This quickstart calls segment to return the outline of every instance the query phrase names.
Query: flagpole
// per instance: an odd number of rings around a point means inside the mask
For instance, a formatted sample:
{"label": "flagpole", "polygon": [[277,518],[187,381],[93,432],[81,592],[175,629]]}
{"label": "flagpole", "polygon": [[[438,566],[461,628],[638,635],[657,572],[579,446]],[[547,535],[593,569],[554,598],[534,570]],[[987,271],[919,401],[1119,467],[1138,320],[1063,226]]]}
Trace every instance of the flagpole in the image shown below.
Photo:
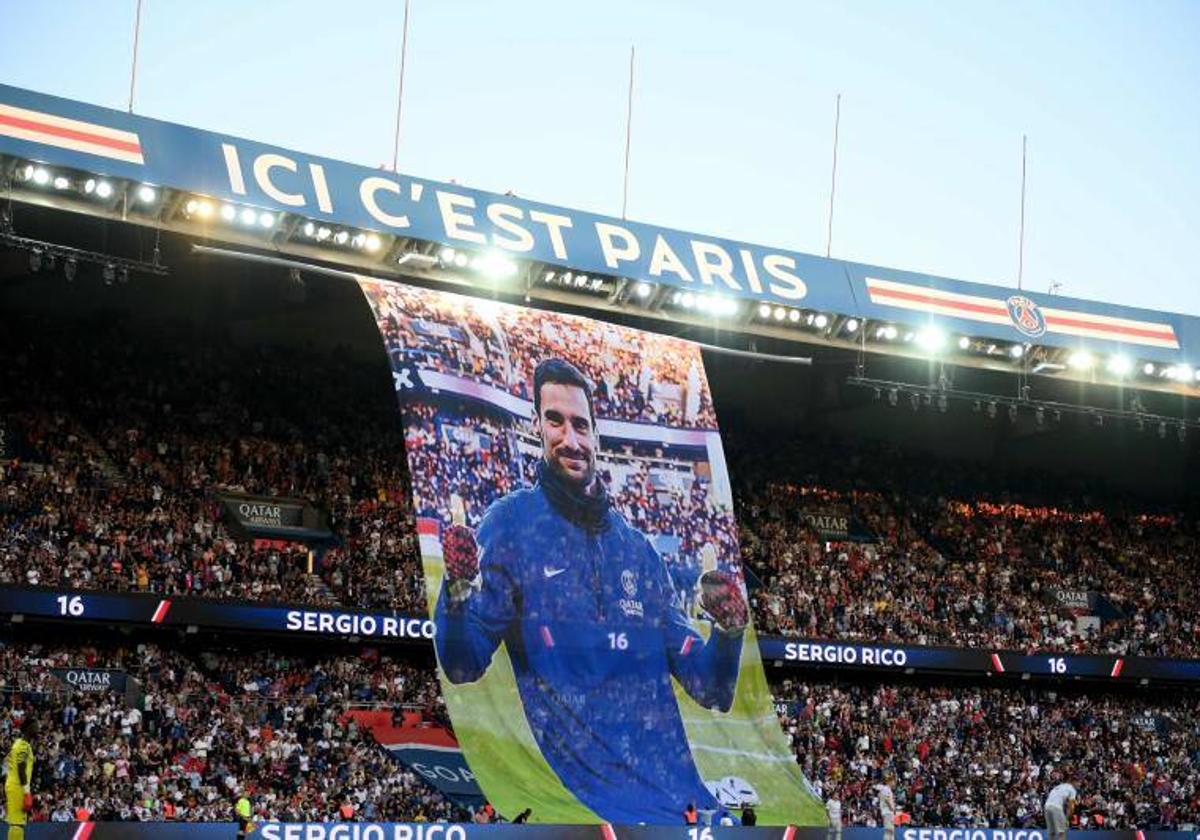
{"label": "flagpole", "polygon": [[405,0],[399,78],[392,163],[392,172],[397,171],[400,140],[403,96],[410,11],[410,0]]}
{"label": "flagpole", "polygon": [[834,209],[836,183],[837,161],[840,121],[840,106],[841,94],[837,93],[835,107],[835,119],[831,175],[831,184],[828,217],[826,258],[831,257],[831,249]]}
{"label": "flagpole", "polygon": [[127,109],[129,113],[133,112],[139,49],[140,35],[140,24],[142,13],[142,0],[137,0],[135,16],[135,26],[129,92]]}
{"label": "flagpole", "polygon": [[622,219],[626,219],[627,211],[632,127],[632,111],[634,84],[635,54],[635,46],[631,44],[629,72],[629,80],[627,104],[627,118],[623,184]]}
{"label": "flagpole", "polygon": [[1027,162],[1027,136],[1023,134],[1022,143],[1021,188],[1021,198],[1019,232],[1018,274],[1017,283],[1018,291],[1023,288],[1023,258],[1025,222],[1026,188]]}

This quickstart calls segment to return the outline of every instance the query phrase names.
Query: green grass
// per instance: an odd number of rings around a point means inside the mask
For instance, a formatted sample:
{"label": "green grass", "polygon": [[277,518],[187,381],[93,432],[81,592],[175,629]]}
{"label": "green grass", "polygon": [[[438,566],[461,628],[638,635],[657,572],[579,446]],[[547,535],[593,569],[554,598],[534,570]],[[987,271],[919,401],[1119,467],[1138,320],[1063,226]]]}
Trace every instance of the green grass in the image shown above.
{"label": "green grass", "polygon": [[[502,644],[484,677],[472,684],[455,685],[442,677],[441,684],[457,737],[470,766],[486,796],[502,814],[511,815],[532,806],[534,821],[558,823],[594,823],[603,821],[568,792],[542,756],[527,723],[507,651]],[[731,774],[746,779],[759,793],[761,804],[756,810],[761,824],[825,825],[823,804],[810,794],[775,716],[755,635],[752,630],[746,634],[737,690],[731,712],[724,714],[700,707],[676,683],[675,690],[694,757],[703,779],[717,779]],[[442,576],[441,557],[423,557],[431,614]]]}

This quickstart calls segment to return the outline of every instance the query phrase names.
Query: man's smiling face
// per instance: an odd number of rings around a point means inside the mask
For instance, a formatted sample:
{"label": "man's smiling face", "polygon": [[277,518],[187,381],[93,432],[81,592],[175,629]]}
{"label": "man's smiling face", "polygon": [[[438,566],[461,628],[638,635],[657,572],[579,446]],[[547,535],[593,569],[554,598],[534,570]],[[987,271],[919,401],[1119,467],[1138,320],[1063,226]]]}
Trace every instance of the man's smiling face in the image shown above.
{"label": "man's smiling face", "polygon": [[588,398],[583,388],[574,385],[546,382],[541,386],[539,412],[535,424],[542,441],[544,459],[550,469],[577,486],[580,491],[586,491],[591,487],[595,478],[596,435]]}

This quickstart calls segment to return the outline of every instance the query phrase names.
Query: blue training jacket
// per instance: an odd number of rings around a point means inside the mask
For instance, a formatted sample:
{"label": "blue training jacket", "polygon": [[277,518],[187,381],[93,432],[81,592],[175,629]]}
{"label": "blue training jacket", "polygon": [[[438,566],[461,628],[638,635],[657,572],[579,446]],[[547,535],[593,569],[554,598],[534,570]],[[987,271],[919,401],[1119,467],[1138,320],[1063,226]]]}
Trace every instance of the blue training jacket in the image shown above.
{"label": "blue training jacket", "polygon": [[693,760],[670,677],[676,677],[691,697],[705,707],[727,712],[733,702],[743,639],[714,631],[706,644],[681,608],[664,563],[646,537],[610,508],[606,528],[593,534],[559,514],[540,485],[514,492],[492,504],[478,529],[482,588],[461,604],[452,604],[444,584],[436,605],[436,651],[445,674],[454,683],[474,682],[485,673],[500,642],[506,643],[529,725],[545,759],[569,791],[604,820],[615,823],[677,824],[688,801],[703,809],[719,807],[704,785]]}

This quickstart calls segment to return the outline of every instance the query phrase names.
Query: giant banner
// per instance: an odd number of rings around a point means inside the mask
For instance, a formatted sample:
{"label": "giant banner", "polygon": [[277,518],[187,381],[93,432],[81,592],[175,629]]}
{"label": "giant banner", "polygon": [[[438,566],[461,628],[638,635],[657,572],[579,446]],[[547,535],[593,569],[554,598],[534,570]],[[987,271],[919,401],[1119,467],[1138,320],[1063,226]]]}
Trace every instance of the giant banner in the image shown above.
{"label": "giant banner", "polygon": [[762,822],[816,824],[824,821],[776,719],[749,617],[724,454],[701,355],[695,345],[609,324],[360,278],[391,360],[401,410],[416,516],[435,526],[421,543],[440,674],[457,737],[480,788],[504,814],[531,808],[537,821],[678,824],[688,802],[709,813],[753,804]]}

